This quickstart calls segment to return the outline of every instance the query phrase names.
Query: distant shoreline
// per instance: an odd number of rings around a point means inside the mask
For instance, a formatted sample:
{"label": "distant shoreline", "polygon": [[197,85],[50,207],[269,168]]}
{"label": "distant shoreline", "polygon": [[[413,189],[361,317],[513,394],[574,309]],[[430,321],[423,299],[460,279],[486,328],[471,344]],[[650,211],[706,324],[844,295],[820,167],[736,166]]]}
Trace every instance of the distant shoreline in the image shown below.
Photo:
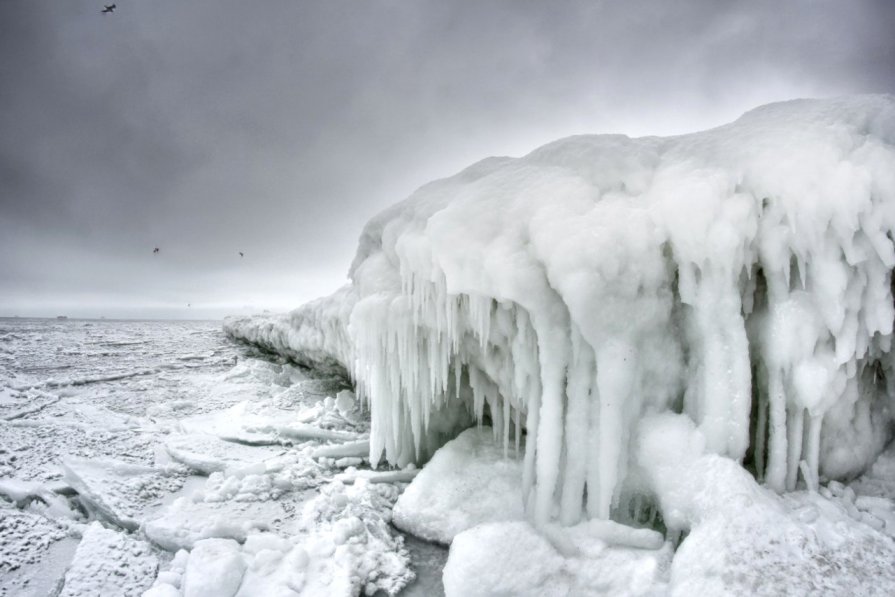
{"label": "distant shoreline", "polygon": [[193,318],[155,318],[147,317],[127,318],[121,317],[105,318],[83,317],[72,317],[70,316],[65,319],[58,319],[58,316],[14,316],[0,316],[0,320],[11,320],[15,321],[32,320],[63,322],[90,321],[109,322],[132,321],[136,322],[143,321],[174,322],[222,322],[224,318],[199,319]]}

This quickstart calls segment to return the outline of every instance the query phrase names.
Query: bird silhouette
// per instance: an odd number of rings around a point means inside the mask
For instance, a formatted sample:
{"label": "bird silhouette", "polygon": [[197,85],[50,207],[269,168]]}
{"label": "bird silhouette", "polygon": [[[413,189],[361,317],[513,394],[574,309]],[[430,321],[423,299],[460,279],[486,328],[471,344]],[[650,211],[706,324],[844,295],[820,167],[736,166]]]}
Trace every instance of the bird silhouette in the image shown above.
{"label": "bird silhouette", "polygon": [[157,246],[155,249],[154,247],[153,254],[155,254],[159,253],[160,250]]}
{"label": "bird silhouette", "polygon": [[114,12],[115,8],[117,8],[117,5],[113,3],[114,4],[108,5],[104,5],[104,9],[100,12],[103,14],[110,14]]}
{"label": "bird silhouette", "polygon": [[239,255],[241,258],[244,257],[244,253],[240,251],[239,254]]}

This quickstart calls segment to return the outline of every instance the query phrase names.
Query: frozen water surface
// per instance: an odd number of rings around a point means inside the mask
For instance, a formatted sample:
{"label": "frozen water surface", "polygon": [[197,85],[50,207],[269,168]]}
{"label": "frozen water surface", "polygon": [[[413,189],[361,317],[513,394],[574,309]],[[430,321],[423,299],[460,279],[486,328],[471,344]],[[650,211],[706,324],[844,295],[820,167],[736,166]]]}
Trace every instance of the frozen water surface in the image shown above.
{"label": "frozen water surface", "polygon": [[[403,536],[390,526],[392,506],[404,484],[366,482],[369,420],[343,379],[329,374],[319,375],[227,338],[217,322],[104,321],[0,319],[0,595],[177,595],[374,594],[395,594],[414,578]],[[440,566],[435,581],[440,586]]]}

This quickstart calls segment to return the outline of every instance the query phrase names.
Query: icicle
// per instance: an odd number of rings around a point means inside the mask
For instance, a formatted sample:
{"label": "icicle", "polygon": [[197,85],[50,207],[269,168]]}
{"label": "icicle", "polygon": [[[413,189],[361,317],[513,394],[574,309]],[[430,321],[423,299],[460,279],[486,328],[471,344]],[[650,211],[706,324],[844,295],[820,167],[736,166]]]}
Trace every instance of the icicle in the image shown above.
{"label": "icicle", "polygon": [[765,477],[765,451],[767,443],[767,427],[768,405],[767,396],[763,393],[758,393],[757,418],[754,441],[754,462],[756,470],[756,476],[759,481],[763,481]]}
{"label": "icicle", "polygon": [[785,489],[786,483],[787,459],[786,410],[786,399],[780,372],[772,369],[769,373],[769,422],[767,467],[765,473],[765,482],[767,486],[776,491],[781,492]]}
{"label": "icicle", "polygon": [[805,436],[805,445],[803,452],[807,468],[812,478],[816,481],[818,477],[819,465],[820,438],[823,419],[823,415],[812,415],[808,412],[808,427]]}
{"label": "icicle", "polygon": [[536,497],[534,513],[536,522],[544,524],[550,520],[553,503],[553,498],[557,483],[562,446],[563,403],[566,368],[564,356],[566,352],[563,345],[565,339],[552,330],[549,337],[543,337],[541,354],[541,381],[543,396],[541,400],[538,432],[535,437],[537,444],[536,469]]}
{"label": "icicle", "polygon": [[560,510],[560,522],[565,525],[572,525],[581,519],[588,460],[588,403],[590,399],[589,387],[594,375],[592,351],[583,342],[578,331],[573,329],[572,340],[573,363],[568,375],[567,391],[568,405],[566,415],[564,439],[567,461],[564,471],[564,482],[562,488]]}
{"label": "icicle", "polygon": [[792,408],[787,414],[787,431],[788,437],[787,441],[788,453],[787,458],[786,487],[787,491],[795,491],[800,461],[802,454],[803,428],[804,418],[804,409],[800,409]]}
{"label": "icicle", "polygon": [[619,482],[623,474],[621,467],[622,442],[627,440],[625,429],[624,406],[633,385],[632,373],[635,366],[635,351],[628,345],[619,341],[612,341],[600,348],[596,355],[596,369],[600,400],[599,437],[599,481],[596,512],[599,518],[608,519]]}

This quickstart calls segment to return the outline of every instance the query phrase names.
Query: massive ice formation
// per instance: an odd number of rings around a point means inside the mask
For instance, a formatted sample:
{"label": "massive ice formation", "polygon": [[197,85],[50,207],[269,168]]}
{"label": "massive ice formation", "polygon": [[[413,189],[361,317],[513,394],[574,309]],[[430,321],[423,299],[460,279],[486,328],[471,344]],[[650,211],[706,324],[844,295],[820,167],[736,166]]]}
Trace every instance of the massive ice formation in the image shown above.
{"label": "massive ice formation", "polygon": [[628,517],[648,486],[632,445],[637,423],[649,411],[687,414],[706,439],[706,450],[741,461],[773,490],[793,489],[802,470],[807,479],[849,477],[864,469],[888,439],[895,377],[892,358],[895,199],[895,97],[866,96],[826,100],[801,100],[763,106],[720,128],[676,137],[576,136],[546,145],[519,159],[491,157],[452,177],[431,183],[372,220],[364,230],[348,286],[277,321],[230,320],[230,332],[308,361],[343,364],[372,409],[371,457],[401,464],[422,457],[473,419],[488,419],[507,446],[525,434],[524,492],[533,519],[573,524],[583,518]]}

